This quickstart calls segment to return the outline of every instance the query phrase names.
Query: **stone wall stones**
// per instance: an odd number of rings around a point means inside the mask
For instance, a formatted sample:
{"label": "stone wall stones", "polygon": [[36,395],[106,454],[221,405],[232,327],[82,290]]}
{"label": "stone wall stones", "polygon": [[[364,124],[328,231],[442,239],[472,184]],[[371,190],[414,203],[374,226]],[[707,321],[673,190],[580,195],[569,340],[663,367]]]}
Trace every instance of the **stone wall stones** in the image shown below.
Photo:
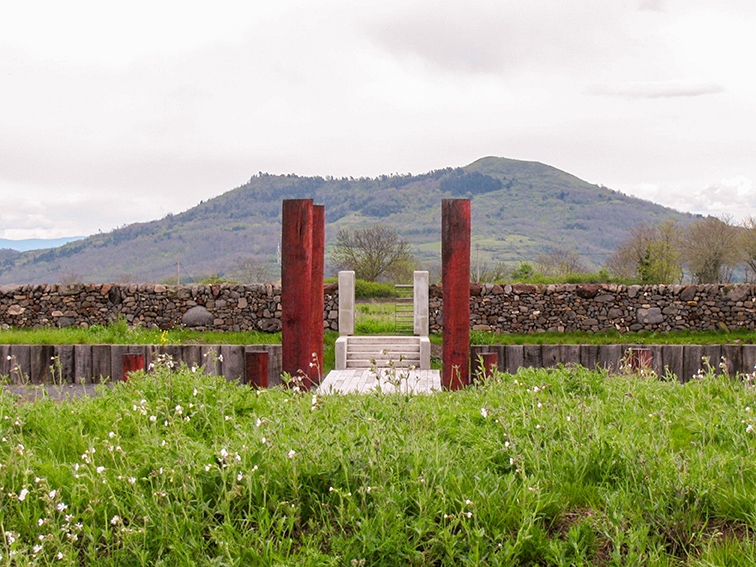
{"label": "stone wall stones", "polygon": [[[471,284],[471,329],[501,333],[567,332],[578,331],[596,332],[615,329],[621,332],[737,329],[756,330],[756,286],[749,284],[727,285],[676,285],[630,286],[610,284],[567,284],[545,285],[508,284]],[[57,285],[0,286],[0,325],[19,327],[81,326],[104,325],[121,317],[133,325],[165,329],[198,324],[191,316],[182,324],[182,317],[194,307],[200,306],[210,315],[200,320],[197,329],[228,331],[256,330],[275,333],[281,329],[281,288],[273,284],[238,285],[230,284],[171,286],[148,284],[87,284]],[[324,314],[326,330],[338,330],[338,289],[334,283],[324,286]],[[439,285],[431,285],[429,293],[430,331],[439,333],[442,328],[442,291]]]}
{"label": "stone wall stones", "polygon": [[[70,285],[40,284],[0,287],[0,325],[12,327],[55,327],[105,325],[122,317],[132,325],[165,329],[182,326],[190,326],[199,330],[276,332],[281,330],[281,287],[273,284],[237,285],[226,284],[171,286],[148,284],[75,284]],[[330,330],[338,330],[338,301],[336,285],[325,285],[325,327]]]}
{"label": "stone wall stones", "polygon": [[[630,286],[610,284],[503,285],[473,284],[471,288],[471,329],[504,333],[564,332],[582,331],[595,332],[615,329],[620,332],[652,331],[657,332],[695,330],[739,329],[752,330],[756,327],[756,286],[749,284],[727,285],[674,285]],[[440,332],[442,325],[442,289],[438,286],[431,286],[430,294],[431,332]]]}

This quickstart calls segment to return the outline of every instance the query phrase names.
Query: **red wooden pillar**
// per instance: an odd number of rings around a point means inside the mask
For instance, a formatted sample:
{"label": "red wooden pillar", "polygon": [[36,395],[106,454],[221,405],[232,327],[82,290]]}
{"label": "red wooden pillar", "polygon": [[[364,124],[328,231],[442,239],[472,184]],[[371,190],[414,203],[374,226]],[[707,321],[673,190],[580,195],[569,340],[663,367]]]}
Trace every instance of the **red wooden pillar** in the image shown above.
{"label": "red wooden pillar", "polygon": [[308,374],[312,383],[319,383],[322,375],[324,348],[324,264],[325,242],[325,209],[323,205],[313,205],[312,257],[311,298],[311,312],[312,318],[311,322],[310,349],[309,353],[311,365],[308,369]]}
{"label": "red wooden pillar", "polygon": [[466,199],[443,199],[442,204],[442,279],[443,301],[443,365],[442,384],[445,389],[456,390],[469,385],[469,361],[470,313],[470,238],[471,216],[470,201]]}
{"label": "red wooden pillar", "polygon": [[495,352],[489,352],[487,353],[480,353],[472,360],[473,376],[476,379],[484,380],[493,377],[494,373],[498,368],[498,354]]}
{"label": "red wooden pillar", "polygon": [[245,355],[246,382],[258,388],[268,388],[269,357],[268,352],[247,352]]}
{"label": "red wooden pillar", "polygon": [[311,360],[311,338],[312,318],[311,313],[312,293],[311,286],[313,270],[312,266],[313,204],[311,199],[283,200],[282,211],[281,279],[282,285],[281,301],[282,305],[282,371],[291,375],[292,378],[298,377],[302,379],[304,388],[309,388],[310,382],[307,374]]}
{"label": "red wooden pillar", "polygon": [[653,353],[651,349],[647,348],[630,348],[629,353],[628,360],[631,370],[635,372],[642,372],[651,370],[653,366]]}
{"label": "red wooden pillar", "polygon": [[138,354],[123,354],[121,358],[121,381],[127,381],[129,373],[141,370],[145,370],[145,366],[144,355]]}

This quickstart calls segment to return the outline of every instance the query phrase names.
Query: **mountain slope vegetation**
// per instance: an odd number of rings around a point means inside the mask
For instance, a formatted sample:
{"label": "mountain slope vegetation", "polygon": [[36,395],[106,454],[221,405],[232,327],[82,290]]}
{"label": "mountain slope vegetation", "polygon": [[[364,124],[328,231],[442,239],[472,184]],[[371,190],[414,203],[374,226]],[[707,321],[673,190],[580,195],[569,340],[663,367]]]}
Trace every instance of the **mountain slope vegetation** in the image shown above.
{"label": "mountain slope vegetation", "polygon": [[271,279],[277,278],[276,259],[280,244],[282,199],[311,198],[326,207],[327,243],[331,245],[340,227],[357,227],[380,223],[394,228],[411,243],[417,259],[427,268],[440,264],[440,215],[442,198],[469,197],[472,201],[473,262],[530,262],[540,254],[556,248],[576,250],[591,267],[600,267],[627,235],[628,229],[642,222],[657,223],[667,219],[685,223],[691,216],[590,183],[541,163],[486,156],[463,168],[448,168],[417,175],[384,175],[374,178],[329,178],[260,173],[239,187],[178,214],[170,214],[160,220],[133,224],[50,249],[0,255],[0,283],[40,283],[75,279],[86,282],[145,281],[233,274],[240,266],[267,265]]}

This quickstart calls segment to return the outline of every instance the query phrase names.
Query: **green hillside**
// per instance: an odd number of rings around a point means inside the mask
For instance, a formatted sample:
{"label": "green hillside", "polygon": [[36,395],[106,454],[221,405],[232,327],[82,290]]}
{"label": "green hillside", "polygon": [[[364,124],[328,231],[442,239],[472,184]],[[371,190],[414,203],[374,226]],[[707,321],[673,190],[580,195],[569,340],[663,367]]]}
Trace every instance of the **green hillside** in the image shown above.
{"label": "green hillside", "polygon": [[562,171],[543,164],[487,156],[463,168],[449,168],[418,175],[386,175],[375,178],[330,178],[261,174],[252,177],[248,183],[179,214],[151,222],[134,224],[51,249],[0,255],[0,283],[35,283],[77,279],[87,282],[131,281],[157,281],[176,276],[178,264],[180,278],[233,274],[242,264],[269,264],[271,276],[276,277],[276,255],[280,243],[281,199],[310,198],[326,206],[327,242],[332,244],[338,229],[380,223],[390,225],[412,243],[417,258],[428,268],[440,264],[440,207],[442,198],[467,197],[472,199],[474,257],[482,261],[528,261],[555,247],[574,249],[593,267],[600,267],[635,224],[670,219],[684,223],[690,216],[589,183]]}

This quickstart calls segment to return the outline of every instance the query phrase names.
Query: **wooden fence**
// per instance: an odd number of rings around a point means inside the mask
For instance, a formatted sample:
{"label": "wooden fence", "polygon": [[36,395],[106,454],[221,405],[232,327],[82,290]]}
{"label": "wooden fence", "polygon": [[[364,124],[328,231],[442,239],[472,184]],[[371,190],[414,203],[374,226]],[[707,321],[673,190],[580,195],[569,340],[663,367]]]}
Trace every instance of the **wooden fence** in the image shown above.
{"label": "wooden fence", "polygon": [[660,376],[673,376],[681,382],[686,382],[706,368],[706,362],[720,374],[726,369],[729,374],[753,374],[756,366],[756,345],[729,344],[725,345],[643,345],[623,344],[601,345],[541,344],[543,345],[496,345],[471,347],[471,356],[474,360],[479,353],[497,353],[499,371],[514,373],[521,367],[547,368],[562,365],[579,365],[592,370],[598,367],[611,371],[617,371],[630,362],[630,352],[635,349],[650,351],[650,368]]}
{"label": "wooden fence", "polygon": [[169,355],[176,365],[185,364],[189,367],[203,367],[206,373],[225,376],[228,380],[236,380],[245,383],[253,378],[247,376],[247,354],[254,352],[268,352],[268,385],[273,386],[281,383],[281,345],[274,344],[262,345],[91,345],[87,344],[67,345],[0,345],[0,376],[6,376],[14,383],[98,383],[108,379],[121,380],[125,354],[143,356],[143,366],[146,370],[159,354]]}

